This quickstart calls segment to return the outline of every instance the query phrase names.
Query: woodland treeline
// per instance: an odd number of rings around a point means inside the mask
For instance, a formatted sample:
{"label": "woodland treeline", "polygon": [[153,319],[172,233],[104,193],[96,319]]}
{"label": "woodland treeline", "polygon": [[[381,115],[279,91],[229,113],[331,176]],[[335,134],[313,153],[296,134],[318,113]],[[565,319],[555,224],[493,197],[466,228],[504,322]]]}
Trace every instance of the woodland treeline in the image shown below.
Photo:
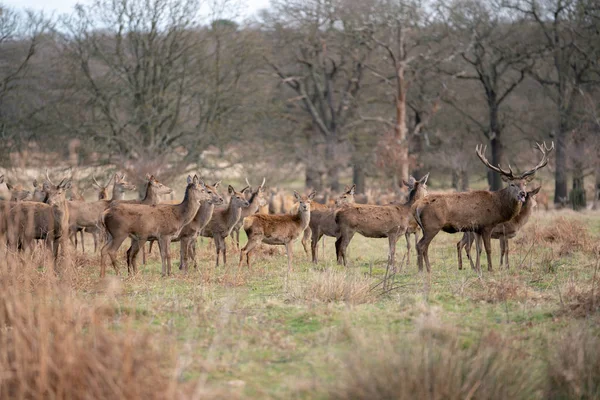
{"label": "woodland treeline", "polygon": [[[307,188],[340,190],[342,183],[355,182],[360,193],[367,187],[398,187],[402,178],[431,172],[434,183],[464,191],[486,171],[476,158],[474,148],[477,143],[487,143],[490,162],[525,169],[535,160],[534,141],[554,141],[556,148],[545,183],[554,182],[554,202],[570,200],[579,206],[597,196],[600,189],[600,2],[592,0],[272,0],[270,8],[244,20],[235,16],[236,4],[216,1],[204,4],[196,0],[93,0],[76,7],[70,15],[50,16],[1,6],[0,20],[0,162],[3,167],[38,167],[59,164],[74,167],[116,165],[140,179],[149,171],[166,180],[192,170],[215,171],[244,169],[244,174],[267,177],[268,183],[303,180]],[[499,176],[490,173],[487,185],[494,190],[503,186]]]}

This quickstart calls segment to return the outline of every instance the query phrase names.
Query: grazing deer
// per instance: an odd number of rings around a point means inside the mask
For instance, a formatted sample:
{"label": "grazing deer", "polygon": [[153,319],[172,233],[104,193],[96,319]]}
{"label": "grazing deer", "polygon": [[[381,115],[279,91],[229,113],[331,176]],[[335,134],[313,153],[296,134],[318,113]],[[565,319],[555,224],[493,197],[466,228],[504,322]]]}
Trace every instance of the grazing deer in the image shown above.
{"label": "grazing deer", "polygon": [[409,198],[405,204],[373,205],[364,205],[358,204],[346,206],[336,212],[335,220],[339,230],[338,237],[335,244],[338,264],[347,265],[346,250],[353,236],[357,232],[366,237],[373,238],[383,238],[387,237],[389,242],[388,265],[395,267],[395,249],[398,238],[407,231],[411,217],[410,210],[415,201],[427,196],[427,188],[426,184],[429,174],[418,180],[412,179],[404,184],[410,188]]}
{"label": "grazing deer", "polygon": [[47,184],[45,188],[46,192],[45,203],[35,202],[19,202],[9,209],[7,215],[7,240],[8,248],[15,251],[19,248],[25,250],[32,245],[34,240],[46,240],[53,250],[55,269],[60,245],[64,251],[68,236],[69,220],[69,211],[67,206],[66,193],[71,186],[71,179],[64,179],[57,185]]}
{"label": "grazing deer", "polygon": [[[101,277],[105,276],[105,255],[109,256],[116,273],[118,276],[118,269],[116,261],[116,253],[123,242],[127,237],[131,237],[137,246],[143,246],[148,239],[158,240],[162,265],[162,276],[171,275],[171,260],[170,247],[171,239],[179,234],[182,228],[194,218],[200,206],[200,202],[209,198],[203,182],[195,175],[194,177],[188,176],[186,189],[183,201],[179,204],[174,205],[168,204],[149,205],[137,204],[114,204],[102,213],[102,221],[106,230],[109,234],[109,240],[101,250]],[[135,256],[135,247],[133,251]]]}
{"label": "grazing deer", "polygon": [[[501,268],[505,257],[506,261],[506,267],[509,268],[509,240],[515,237],[518,232],[527,222],[537,204],[536,197],[541,187],[535,189],[527,192],[525,201],[522,206],[519,214],[509,221],[498,225],[492,230],[491,239],[500,239],[500,247],[501,251],[500,260],[500,266]],[[475,240],[480,241],[480,236],[473,232],[465,232],[462,238],[457,244],[457,249],[459,266],[459,270],[462,270],[462,248],[464,247],[468,258],[473,269],[475,268],[470,255],[470,251],[472,244]],[[480,243],[477,243],[477,252],[481,251]]]}
{"label": "grazing deer", "polygon": [[299,237],[301,233],[307,229],[311,218],[311,203],[316,195],[315,190],[308,195],[300,195],[294,190],[294,197],[298,203],[298,210],[295,215],[287,214],[266,215],[256,214],[246,217],[243,222],[243,226],[248,238],[246,246],[241,249],[238,267],[241,267],[245,254],[248,268],[250,268],[250,255],[253,250],[258,244],[263,243],[274,245],[285,245],[286,249],[288,264],[288,275],[291,270],[292,254],[292,247],[293,241]]}
{"label": "grazing deer", "polygon": [[[515,175],[511,168],[507,171],[498,166],[494,166],[489,163],[484,154],[486,148],[480,145],[476,147],[476,154],[485,166],[500,174],[503,180],[508,182],[508,186],[500,191],[493,192],[481,190],[476,191],[430,195],[416,203],[413,208],[413,214],[423,233],[423,237],[417,245],[419,271],[422,271],[424,259],[428,272],[430,272],[430,264],[428,256],[428,246],[440,230],[449,233],[471,231],[481,235],[485,246],[488,265],[488,270],[492,271],[491,248],[490,243],[492,231],[496,225],[510,220],[520,213],[522,204],[527,196],[525,191],[527,183],[533,179],[536,171],[547,165],[549,153],[554,149],[554,142],[550,148],[545,145],[536,144],[542,155],[542,159],[537,166],[519,175]],[[477,253],[476,268],[480,271],[480,257]]]}
{"label": "grazing deer", "polygon": [[[230,199],[228,207],[223,210],[215,210],[210,221],[200,233],[201,236],[214,238],[217,256],[216,259],[216,266],[219,267],[219,255],[222,251],[224,266],[226,263],[226,245],[225,240],[230,234],[233,228],[241,218],[242,209],[249,206],[249,202],[246,200],[244,192],[237,192],[231,185],[228,185],[228,192]],[[195,254],[195,241],[192,245],[192,253]],[[243,191],[247,191],[249,189],[244,187]]]}
{"label": "grazing deer", "polygon": [[241,217],[232,230],[231,235],[232,241],[235,245],[236,250],[239,250],[239,232],[242,227],[243,219],[248,216],[257,213],[261,207],[268,205],[267,201],[263,198],[264,190],[264,185],[266,181],[264,177],[260,186],[254,191],[247,178],[246,177],[247,188],[243,188],[241,192],[245,193],[249,206],[242,209]]}
{"label": "grazing deer", "polygon": [[335,212],[342,207],[349,204],[354,204],[354,199],[356,184],[351,187],[347,186],[342,194],[335,199],[335,209],[324,208],[313,209],[313,204],[311,204],[311,212],[309,226],[304,232],[302,241],[304,247],[304,242],[307,238],[311,239],[311,257],[314,264],[318,263],[318,243],[323,235],[337,237],[339,230],[335,218]]}
{"label": "grazing deer", "polygon": [[[115,174],[114,178],[112,199],[103,199],[93,202],[68,202],[69,212],[69,221],[71,234],[81,230],[85,230],[93,234],[95,232],[97,236],[100,232],[101,215],[110,205],[112,201],[119,200],[123,200],[124,196],[127,191],[132,191],[136,190],[136,186],[126,181],[124,175]],[[107,192],[106,188],[110,185],[110,181],[104,186],[99,184],[94,176],[95,183],[99,190],[99,197],[104,197]],[[98,245],[98,240],[96,236],[94,243],[96,252]]]}
{"label": "grazing deer", "polygon": [[220,180],[211,186],[206,185],[206,190],[210,197],[208,200],[202,202],[200,207],[193,220],[183,228],[178,237],[172,241],[180,241],[180,264],[179,269],[186,271],[191,260],[196,269],[195,252],[195,245],[197,237],[200,231],[205,228],[212,218],[216,206],[222,205],[224,202],[223,197],[219,194],[217,189],[220,183]]}

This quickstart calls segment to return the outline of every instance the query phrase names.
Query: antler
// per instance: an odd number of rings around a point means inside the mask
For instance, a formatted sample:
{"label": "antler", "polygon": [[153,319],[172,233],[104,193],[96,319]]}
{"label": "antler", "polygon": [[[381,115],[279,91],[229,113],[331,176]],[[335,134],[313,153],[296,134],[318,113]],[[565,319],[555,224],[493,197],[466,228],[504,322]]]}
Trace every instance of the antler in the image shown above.
{"label": "antler", "polygon": [[107,186],[102,186],[105,188],[109,187],[110,183],[113,181],[114,177],[114,175],[111,175],[110,179],[109,180],[106,185]]}
{"label": "antler", "polygon": [[248,187],[251,187],[251,185],[248,180],[247,177],[245,177],[245,181]]}
{"label": "antler", "polygon": [[263,180],[260,186],[258,187],[261,189],[263,188],[266,181],[266,179],[267,178],[263,177]]}
{"label": "antler", "polygon": [[51,180],[48,173],[48,169],[47,168],[45,169],[46,177],[47,181],[51,184],[55,186],[56,186]]}
{"label": "antler", "polygon": [[550,148],[546,146],[545,142],[541,143],[536,143],[537,148],[541,151],[543,156],[541,161],[534,168],[527,171],[522,174],[518,179],[523,179],[529,177],[533,178],[533,176],[537,170],[546,166],[549,160],[548,156],[554,148],[554,143],[552,140]]}
{"label": "antler", "polygon": [[510,180],[515,180],[520,178],[516,177],[515,176],[509,164],[509,171],[503,170],[499,165],[495,166],[491,165],[485,156],[485,152],[487,147],[480,144],[476,146],[476,153],[479,158],[487,167],[500,174],[506,176]]}
{"label": "antler", "polygon": [[96,180],[95,175],[96,174],[92,174],[92,177],[95,184],[97,186],[100,188],[101,188],[105,187],[102,185]]}

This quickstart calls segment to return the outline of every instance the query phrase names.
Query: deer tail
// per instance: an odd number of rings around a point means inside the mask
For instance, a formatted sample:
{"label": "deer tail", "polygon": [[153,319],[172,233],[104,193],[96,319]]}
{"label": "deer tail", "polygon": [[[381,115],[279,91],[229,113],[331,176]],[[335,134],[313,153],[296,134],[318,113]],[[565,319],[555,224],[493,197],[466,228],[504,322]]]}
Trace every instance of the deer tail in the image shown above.
{"label": "deer tail", "polygon": [[421,228],[422,232],[425,232],[425,230],[421,220],[421,217],[422,207],[418,206],[415,211],[414,216],[415,219],[420,228]]}

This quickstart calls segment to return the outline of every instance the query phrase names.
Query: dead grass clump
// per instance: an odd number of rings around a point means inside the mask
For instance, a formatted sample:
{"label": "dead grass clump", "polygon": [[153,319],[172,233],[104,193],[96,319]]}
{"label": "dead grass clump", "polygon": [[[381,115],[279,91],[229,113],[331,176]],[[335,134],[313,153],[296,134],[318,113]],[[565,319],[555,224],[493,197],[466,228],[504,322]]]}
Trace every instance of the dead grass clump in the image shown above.
{"label": "dead grass clump", "polygon": [[562,216],[555,219],[549,224],[539,229],[534,232],[535,238],[539,243],[540,241],[548,243],[557,248],[557,256],[562,257],[571,254],[576,251],[593,251],[593,244],[589,232],[582,221],[575,219]]}
{"label": "dead grass clump", "polygon": [[600,399],[600,335],[585,324],[578,324],[567,331],[562,337],[550,344],[547,353],[549,357],[548,362],[547,380],[545,390],[545,398],[554,399]]}
{"label": "dead grass clump", "polygon": [[168,347],[159,350],[149,336],[133,329],[126,322],[117,329],[111,329],[101,309],[102,305],[95,306],[86,304],[76,298],[54,280],[40,283],[33,291],[22,291],[20,282],[9,278],[3,267],[0,294],[0,370],[3,371],[0,386],[0,398],[44,398],[95,399],[175,398],[177,387],[165,371],[174,361]]}
{"label": "dead grass clump", "polygon": [[528,287],[517,277],[507,276],[497,280],[492,278],[480,279],[478,280],[469,288],[472,292],[470,296],[473,300],[484,301],[490,303],[496,303],[508,301],[525,301],[537,297],[538,295],[530,291]]}
{"label": "dead grass clump", "polygon": [[290,285],[288,292],[292,300],[313,301],[317,301],[326,303],[333,302],[345,302],[351,304],[357,304],[370,303],[376,300],[376,294],[371,289],[375,282],[372,278],[367,277],[361,274],[349,271],[338,271],[330,269],[323,271],[312,270],[308,272],[308,276],[302,278],[298,281]]}
{"label": "dead grass clump", "polygon": [[334,383],[329,392],[330,398],[347,400],[354,399],[428,399],[432,400],[475,399],[529,399],[534,397],[536,385],[529,369],[532,365],[527,365],[520,359],[520,355],[505,344],[497,335],[493,335],[493,340],[483,339],[466,349],[453,333],[430,335],[424,332],[414,338],[409,339],[391,335],[375,338],[367,338],[363,335],[354,338],[353,349],[344,359],[340,379]]}

